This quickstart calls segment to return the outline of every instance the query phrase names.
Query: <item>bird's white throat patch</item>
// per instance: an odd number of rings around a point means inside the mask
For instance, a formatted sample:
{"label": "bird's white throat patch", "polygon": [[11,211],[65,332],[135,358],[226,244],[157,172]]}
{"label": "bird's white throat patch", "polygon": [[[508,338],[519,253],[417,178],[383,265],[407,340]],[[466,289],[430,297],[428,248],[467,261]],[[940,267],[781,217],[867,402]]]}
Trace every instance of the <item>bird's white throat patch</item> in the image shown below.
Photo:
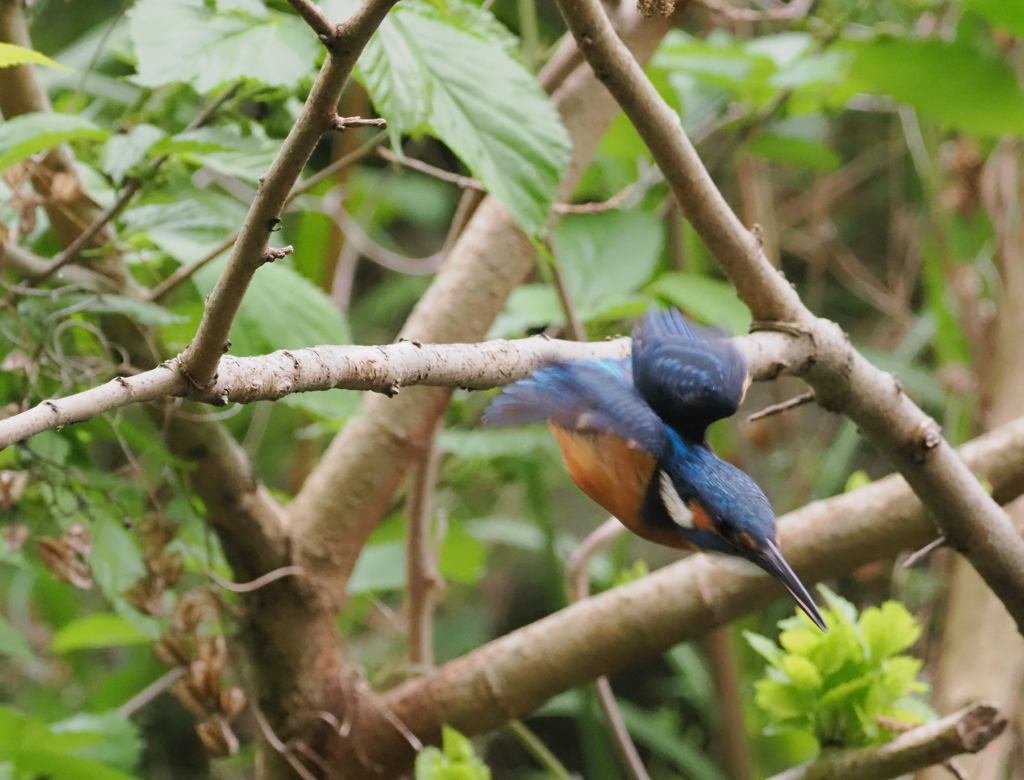
{"label": "bird's white throat patch", "polygon": [[683,528],[694,529],[693,513],[679,495],[675,488],[671,478],[665,471],[660,471],[660,491],[663,502],[673,522]]}

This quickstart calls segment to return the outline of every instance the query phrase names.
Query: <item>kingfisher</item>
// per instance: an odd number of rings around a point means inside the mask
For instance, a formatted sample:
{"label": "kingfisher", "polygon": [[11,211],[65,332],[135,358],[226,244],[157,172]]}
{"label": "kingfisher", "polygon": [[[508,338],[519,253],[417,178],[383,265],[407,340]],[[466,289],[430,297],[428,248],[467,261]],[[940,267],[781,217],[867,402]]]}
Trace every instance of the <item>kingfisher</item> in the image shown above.
{"label": "kingfisher", "polygon": [[707,551],[739,557],[755,564],[778,580],[820,630],[828,630],[810,594],[782,556],[777,543],[774,511],[764,493],[746,473],[716,456],[705,435],[710,424],[735,414],[751,381],[744,358],[731,339],[718,332],[691,324],[676,309],[652,310],[633,328],[631,357],[624,360],[579,360],[548,366],[511,385],[492,401],[483,418],[488,425],[509,425],[546,421],[560,448],[571,478],[588,496],[641,538],[677,549]]}

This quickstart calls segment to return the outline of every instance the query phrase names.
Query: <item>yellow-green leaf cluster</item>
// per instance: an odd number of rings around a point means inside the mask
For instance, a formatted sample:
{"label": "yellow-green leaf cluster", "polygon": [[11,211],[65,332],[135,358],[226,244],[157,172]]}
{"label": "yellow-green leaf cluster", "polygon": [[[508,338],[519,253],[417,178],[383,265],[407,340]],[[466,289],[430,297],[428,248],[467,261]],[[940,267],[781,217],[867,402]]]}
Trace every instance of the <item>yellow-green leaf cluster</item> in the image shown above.
{"label": "yellow-green leaf cluster", "polygon": [[902,653],[915,643],[921,632],[915,619],[900,602],[890,601],[857,614],[854,606],[822,586],[821,591],[830,607],[822,612],[830,631],[822,633],[801,613],[778,624],[782,630],[777,644],[766,637],[748,632],[744,634],[752,648],[769,662],[764,678],[755,683],[757,705],[768,715],[770,730],[798,730],[812,734],[822,747],[857,747],[885,742],[893,736],[878,720],[914,723],[933,717],[929,708],[913,696],[927,690],[927,686],[916,679],[922,661]]}

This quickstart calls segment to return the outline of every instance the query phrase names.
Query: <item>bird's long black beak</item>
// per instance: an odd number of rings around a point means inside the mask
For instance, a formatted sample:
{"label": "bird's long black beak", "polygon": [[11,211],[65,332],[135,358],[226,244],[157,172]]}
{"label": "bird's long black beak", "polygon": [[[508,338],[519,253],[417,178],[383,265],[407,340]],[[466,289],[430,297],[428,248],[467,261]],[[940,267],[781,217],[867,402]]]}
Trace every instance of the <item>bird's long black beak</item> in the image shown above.
{"label": "bird's long black beak", "polygon": [[824,620],[809,593],[792,569],[782,556],[775,542],[768,541],[758,548],[753,554],[753,561],[781,582],[800,607],[808,616],[822,631],[827,632],[827,627]]}

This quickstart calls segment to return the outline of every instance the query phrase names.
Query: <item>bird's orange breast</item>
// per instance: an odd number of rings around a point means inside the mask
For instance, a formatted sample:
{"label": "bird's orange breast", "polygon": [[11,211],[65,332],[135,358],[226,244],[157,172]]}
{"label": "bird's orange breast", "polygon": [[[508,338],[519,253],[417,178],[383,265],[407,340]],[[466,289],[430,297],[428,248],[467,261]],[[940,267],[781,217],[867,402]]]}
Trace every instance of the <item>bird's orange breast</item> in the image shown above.
{"label": "bird's orange breast", "polygon": [[561,450],[571,478],[587,495],[633,531],[639,533],[642,525],[640,510],[646,490],[656,467],[656,459],[651,455],[633,446],[619,437],[607,434],[583,433],[567,430],[549,422],[550,428]]}

